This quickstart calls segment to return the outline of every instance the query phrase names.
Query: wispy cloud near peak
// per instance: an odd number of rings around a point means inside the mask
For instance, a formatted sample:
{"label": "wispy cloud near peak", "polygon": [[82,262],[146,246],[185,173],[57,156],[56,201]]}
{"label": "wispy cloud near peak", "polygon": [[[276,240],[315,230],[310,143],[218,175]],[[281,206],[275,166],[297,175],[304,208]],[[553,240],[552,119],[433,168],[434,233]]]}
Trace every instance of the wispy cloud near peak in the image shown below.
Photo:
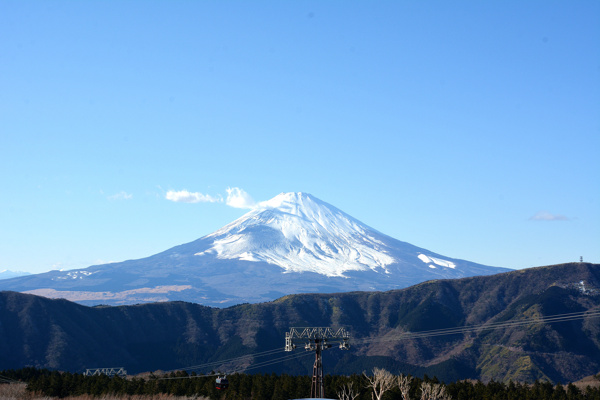
{"label": "wispy cloud near peak", "polygon": [[237,187],[229,187],[226,189],[227,195],[225,201],[221,195],[213,196],[197,192],[191,192],[185,189],[177,191],[173,190],[169,190],[165,195],[166,199],[174,202],[187,203],[224,203],[228,206],[235,208],[246,209],[253,209],[258,205],[248,193],[242,189]]}
{"label": "wispy cloud near peak", "polygon": [[569,218],[563,215],[559,214],[553,214],[547,211],[541,211],[529,218],[529,220],[536,221],[565,221],[569,220]]}
{"label": "wispy cloud near peak", "polygon": [[257,205],[250,195],[242,189],[236,187],[232,188],[227,188],[227,194],[226,205],[236,208],[253,209]]}
{"label": "wispy cloud near peak", "polygon": [[166,199],[174,202],[193,203],[197,203],[208,202],[212,203],[217,202],[222,202],[222,198],[208,195],[197,192],[190,192],[186,190],[175,191],[170,189],[165,196]]}
{"label": "wispy cloud near peak", "polygon": [[133,195],[123,191],[120,192],[115,194],[107,197],[110,200],[131,200],[133,197]]}

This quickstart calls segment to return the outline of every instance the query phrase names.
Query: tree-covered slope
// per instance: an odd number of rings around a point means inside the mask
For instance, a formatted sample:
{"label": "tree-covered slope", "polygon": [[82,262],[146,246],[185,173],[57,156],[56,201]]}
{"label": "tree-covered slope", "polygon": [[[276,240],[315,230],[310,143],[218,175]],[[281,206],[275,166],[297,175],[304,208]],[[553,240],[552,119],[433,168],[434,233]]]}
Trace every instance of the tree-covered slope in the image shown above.
{"label": "tree-covered slope", "polygon": [[[554,381],[573,381],[600,371],[600,319],[590,317],[561,322],[514,325],[515,322],[542,316],[600,310],[600,264],[574,263],[511,272],[491,276],[426,282],[406,289],[384,292],[290,295],[269,303],[245,304],[223,309],[211,308],[192,303],[172,302],[113,307],[87,307],[63,300],[54,300],[13,292],[0,292],[0,369],[34,366],[80,372],[86,368],[123,366],[131,372],[175,369],[196,366],[201,374],[213,370],[232,371],[264,363],[269,365],[247,371],[309,374],[314,357],[300,348],[294,351],[301,357],[287,362],[270,364],[272,360],[284,356],[285,333],[291,327],[316,326],[346,326],[351,333],[351,350],[346,352],[333,348],[324,353],[325,373],[358,373],[376,366],[384,367],[394,372],[435,375],[444,380],[467,378],[531,381],[539,378]],[[415,337],[406,332],[423,332],[444,328],[443,335]],[[478,327],[461,333],[447,334],[447,328]],[[484,329],[490,324],[504,324],[500,329]],[[276,349],[281,351],[259,357],[259,353]],[[247,358],[238,358],[245,354],[254,355]],[[234,359],[214,364],[207,363]]]}

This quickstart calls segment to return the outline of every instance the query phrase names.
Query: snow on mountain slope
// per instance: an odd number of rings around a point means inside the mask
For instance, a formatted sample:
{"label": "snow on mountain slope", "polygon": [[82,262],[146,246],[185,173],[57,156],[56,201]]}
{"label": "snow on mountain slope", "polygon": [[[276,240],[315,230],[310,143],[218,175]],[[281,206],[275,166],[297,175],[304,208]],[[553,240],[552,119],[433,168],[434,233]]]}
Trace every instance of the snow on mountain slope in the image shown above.
{"label": "snow on mountain slope", "polygon": [[199,256],[213,254],[222,259],[237,259],[251,261],[262,261],[280,266],[287,272],[313,272],[328,276],[343,276],[344,272],[351,270],[384,269],[396,260],[388,253],[385,244],[373,236],[372,229],[332,206],[304,193],[283,193],[270,200],[262,203],[254,210],[204,238],[213,241],[211,249],[195,254]]}

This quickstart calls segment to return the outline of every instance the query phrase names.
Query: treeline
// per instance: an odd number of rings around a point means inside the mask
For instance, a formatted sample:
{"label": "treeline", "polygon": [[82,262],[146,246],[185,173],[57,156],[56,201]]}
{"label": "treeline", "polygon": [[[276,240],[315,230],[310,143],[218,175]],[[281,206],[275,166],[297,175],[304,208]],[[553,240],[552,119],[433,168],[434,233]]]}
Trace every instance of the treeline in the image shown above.
{"label": "treeline", "polygon": [[[163,376],[133,377],[85,376],[81,374],[27,368],[20,370],[0,371],[0,376],[14,380],[27,382],[27,391],[53,397],[60,397],[84,395],[101,396],[112,395],[123,396],[168,394],[178,396],[201,396],[216,400],[220,399],[237,400],[284,400],[310,397],[311,377],[269,374],[234,374],[228,376],[229,388],[225,390],[215,389],[215,376],[201,376],[189,375],[185,372],[175,372]],[[556,385],[546,382],[536,382],[532,385],[510,382],[506,384],[492,381],[488,383],[465,381],[456,382],[445,385],[434,378],[399,377],[395,376],[389,387],[381,393],[372,385],[375,374],[368,376],[355,374],[350,376],[325,376],[325,396],[332,399],[369,400],[379,397],[383,400],[420,400],[425,389],[438,387],[443,390],[437,394],[431,394],[427,399],[483,400],[600,400],[600,389],[591,387],[581,390],[574,385]],[[399,382],[400,378],[405,378],[404,389]]]}

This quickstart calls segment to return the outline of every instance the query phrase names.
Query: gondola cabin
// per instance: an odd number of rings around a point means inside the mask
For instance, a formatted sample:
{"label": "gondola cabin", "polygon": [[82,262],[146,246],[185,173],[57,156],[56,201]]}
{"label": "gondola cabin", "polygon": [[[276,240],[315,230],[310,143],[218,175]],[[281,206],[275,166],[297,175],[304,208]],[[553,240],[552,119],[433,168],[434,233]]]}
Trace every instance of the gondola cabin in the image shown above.
{"label": "gondola cabin", "polygon": [[220,377],[216,378],[216,382],[215,383],[216,389],[223,390],[227,389],[229,384],[228,380],[225,375],[224,377],[218,376]]}

